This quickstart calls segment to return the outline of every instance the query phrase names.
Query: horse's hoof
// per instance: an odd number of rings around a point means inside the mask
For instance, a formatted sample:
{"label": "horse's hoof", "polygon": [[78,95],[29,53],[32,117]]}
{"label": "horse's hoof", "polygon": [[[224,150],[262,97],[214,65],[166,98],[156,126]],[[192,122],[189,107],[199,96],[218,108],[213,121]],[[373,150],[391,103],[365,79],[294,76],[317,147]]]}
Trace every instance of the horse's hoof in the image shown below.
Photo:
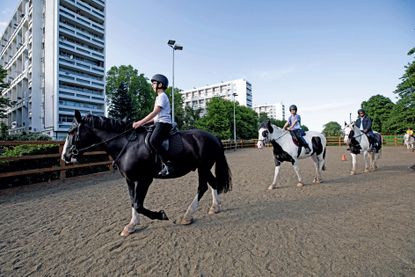
{"label": "horse's hoof", "polygon": [[303,187],[305,185],[301,182],[300,181],[297,185],[297,187]]}
{"label": "horse's hoof", "polygon": [[208,214],[211,215],[219,213],[221,210],[222,209],[218,206],[213,206],[208,210]]}
{"label": "horse's hoof", "polygon": [[365,169],[364,172],[364,173],[368,173],[369,171],[369,169]]}
{"label": "horse's hoof", "polygon": [[180,224],[183,225],[189,225],[193,223],[193,218],[191,218],[183,217],[182,219],[181,217]]}
{"label": "horse's hoof", "polygon": [[351,175],[355,175],[356,174],[355,171],[351,171],[350,174]]}
{"label": "horse's hoof", "polygon": [[316,178],[312,181],[314,182],[312,183],[319,184],[323,181],[322,180]]}
{"label": "horse's hoof", "polygon": [[120,234],[120,236],[126,237],[133,233],[137,231],[137,230],[136,226],[132,226],[126,225]]}
{"label": "horse's hoof", "polygon": [[270,185],[268,188],[268,190],[271,190],[276,189],[276,186],[274,185]]}
{"label": "horse's hoof", "polygon": [[161,218],[159,219],[162,220],[169,220],[169,219],[164,211],[165,210],[160,210],[159,213]]}

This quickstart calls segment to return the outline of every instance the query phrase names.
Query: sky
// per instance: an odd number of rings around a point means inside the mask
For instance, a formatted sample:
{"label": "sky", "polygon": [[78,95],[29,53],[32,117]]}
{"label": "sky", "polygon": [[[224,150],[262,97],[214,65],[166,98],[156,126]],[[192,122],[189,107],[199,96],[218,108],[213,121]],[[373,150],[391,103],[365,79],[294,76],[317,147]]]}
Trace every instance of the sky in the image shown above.
{"label": "sky", "polygon": [[[415,44],[415,0],[356,0],[340,1],[302,0],[284,1],[262,0],[255,1],[241,0],[177,0],[173,1],[159,0],[146,1],[140,0],[107,0],[106,45],[106,68],[130,64],[148,78],[157,73],[165,74],[170,80],[172,76],[172,50],[166,43],[171,38],[185,48],[175,52],[175,86],[183,90],[236,79],[244,78],[252,84],[253,105],[283,103],[287,108],[292,104],[296,104],[303,123],[311,130],[321,131],[326,123],[335,121],[342,125],[344,121],[349,121],[350,112],[355,120],[360,103],[379,93],[395,102],[397,97],[393,92],[398,84],[407,64],[414,59],[406,54]],[[0,0],[0,35],[10,19],[20,0]]]}

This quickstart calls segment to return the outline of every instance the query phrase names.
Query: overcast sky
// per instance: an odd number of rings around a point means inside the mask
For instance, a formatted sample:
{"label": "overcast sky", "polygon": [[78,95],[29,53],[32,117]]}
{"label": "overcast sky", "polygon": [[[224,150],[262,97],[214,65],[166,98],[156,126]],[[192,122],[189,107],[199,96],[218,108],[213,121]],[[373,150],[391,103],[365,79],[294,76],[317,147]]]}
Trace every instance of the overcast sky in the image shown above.
{"label": "overcast sky", "polygon": [[[313,130],[321,131],[325,123],[332,121],[342,122],[349,119],[350,111],[355,119],[360,103],[373,95],[380,94],[395,100],[394,91],[407,63],[414,60],[406,54],[415,44],[415,1],[392,0],[360,1],[351,0],[345,1],[244,1],[240,0],[178,1],[107,0],[106,66],[108,70],[113,65],[131,64],[148,77],[156,73],[163,73],[170,78],[172,74],[172,50],[167,45],[168,39],[174,39],[184,47],[184,51],[177,51],[175,57],[175,85],[183,90],[234,79],[244,78],[253,84],[253,105],[282,102],[287,106],[297,104],[304,125]],[[0,34],[17,7],[18,0],[0,0]]]}

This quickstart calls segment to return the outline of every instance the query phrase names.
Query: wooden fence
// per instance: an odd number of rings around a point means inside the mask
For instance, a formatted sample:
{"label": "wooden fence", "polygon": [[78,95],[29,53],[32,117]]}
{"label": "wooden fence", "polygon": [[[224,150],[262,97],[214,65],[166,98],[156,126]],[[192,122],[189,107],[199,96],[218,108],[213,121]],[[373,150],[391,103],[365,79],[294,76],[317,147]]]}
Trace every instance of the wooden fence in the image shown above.
{"label": "wooden fence", "polygon": [[[43,154],[26,156],[12,157],[2,157],[0,154],[0,163],[6,161],[18,161],[23,160],[35,162],[44,159],[56,159],[56,165],[49,167],[41,167],[33,169],[26,169],[16,168],[11,171],[4,172],[0,172],[0,179],[10,177],[28,175],[51,172],[58,172],[60,179],[68,178],[66,172],[69,170],[79,168],[99,166],[108,166],[108,170],[112,170],[112,159],[102,151],[89,152],[84,154],[86,156],[105,155],[105,159],[97,162],[91,162],[67,165],[65,162],[60,159],[63,149],[64,141],[0,141],[0,149],[6,147],[11,147],[24,144],[31,145],[58,145],[59,149],[59,153],[51,154]],[[232,140],[226,140],[222,141],[225,150],[230,150],[240,148],[245,148],[256,147],[257,139],[250,140],[237,140],[236,142]],[[391,146],[398,146],[403,144],[403,135],[384,135],[384,145]],[[344,146],[343,137],[327,137],[327,145],[334,146]]]}

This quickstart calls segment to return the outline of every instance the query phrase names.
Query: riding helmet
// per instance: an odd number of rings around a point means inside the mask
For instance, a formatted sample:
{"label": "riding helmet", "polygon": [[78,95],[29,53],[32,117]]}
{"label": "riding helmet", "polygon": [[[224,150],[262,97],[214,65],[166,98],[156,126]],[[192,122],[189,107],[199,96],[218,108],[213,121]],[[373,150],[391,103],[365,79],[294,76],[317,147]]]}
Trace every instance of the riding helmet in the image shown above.
{"label": "riding helmet", "polygon": [[151,78],[151,82],[155,81],[162,84],[162,85],[165,90],[168,86],[168,81],[167,77],[161,74],[157,74],[155,75]]}
{"label": "riding helmet", "polygon": [[293,110],[297,111],[297,106],[295,105],[291,105],[289,108],[290,111]]}

